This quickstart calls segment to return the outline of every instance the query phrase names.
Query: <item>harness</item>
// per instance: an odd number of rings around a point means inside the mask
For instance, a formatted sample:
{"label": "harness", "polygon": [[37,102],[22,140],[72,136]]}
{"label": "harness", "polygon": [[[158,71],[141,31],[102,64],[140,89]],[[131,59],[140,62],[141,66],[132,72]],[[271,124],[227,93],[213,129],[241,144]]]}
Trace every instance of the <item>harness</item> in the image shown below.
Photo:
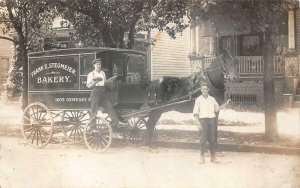
{"label": "harness", "polygon": [[220,60],[218,64],[215,65],[217,66],[209,67],[205,70],[204,69],[204,74],[206,74],[208,72],[219,70],[221,70],[224,75],[225,79],[226,77],[227,79],[229,74],[228,71],[225,66],[226,61],[223,57],[223,56],[222,54],[220,58],[219,58]]}
{"label": "harness", "polygon": [[208,76],[208,72],[219,70],[221,70],[224,75],[225,78],[228,78],[229,73],[224,64],[226,63],[225,58],[224,60],[223,55],[221,55],[220,60],[218,64],[212,68],[209,67],[208,69],[204,70],[204,74],[205,78],[207,81],[208,86],[214,94],[220,93],[220,94],[225,92],[226,89],[224,88],[219,88],[215,87]]}
{"label": "harness", "polygon": [[225,92],[226,89],[224,88],[221,89],[214,86],[212,82],[211,83],[209,76],[208,78],[207,72],[204,72],[204,75],[207,82],[208,87],[212,90],[213,93],[218,92],[216,93],[221,93]]}

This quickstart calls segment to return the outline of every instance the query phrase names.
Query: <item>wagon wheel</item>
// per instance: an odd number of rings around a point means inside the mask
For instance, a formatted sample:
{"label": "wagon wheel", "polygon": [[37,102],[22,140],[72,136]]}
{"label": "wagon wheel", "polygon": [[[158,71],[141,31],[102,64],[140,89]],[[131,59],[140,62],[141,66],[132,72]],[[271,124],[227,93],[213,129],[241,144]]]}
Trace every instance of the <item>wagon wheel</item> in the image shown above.
{"label": "wagon wheel", "polygon": [[100,117],[96,117],[92,119],[86,124],[86,125],[84,133],[84,140],[88,148],[93,151],[99,153],[103,152],[109,148],[112,142],[113,137],[112,136],[112,129],[110,124],[104,119]]}
{"label": "wagon wheel", "polygon": [[29,105],[28,105],[24,111],[23,118],[22,129],[22,133],[27,143],[31,145],[36,148],[43,148],[49,143],[52,136],[53,135],[54,125],[53,119],[50,110],[44,104],[37,102]]}
{"label": "wagon wheel", "polygon": [[148,130],[146,124],[146,119],[142,117],[136,117],[128,119],[129,129],[124,133],[126,142],[134,146],[141,146],[147,144],[147,143],[149,139],[149,135]]}
{"label": "wagon wheel", "polygon": [[90,118],[90,114],[89,111],[75,110],[67,110],[69,111],[64,111],[62,117],[62,129],[63,133],[67,139],[68,140],[75,143],[79,143],[79,142],[83,141],[84,124],[85,125],[86,125]]}

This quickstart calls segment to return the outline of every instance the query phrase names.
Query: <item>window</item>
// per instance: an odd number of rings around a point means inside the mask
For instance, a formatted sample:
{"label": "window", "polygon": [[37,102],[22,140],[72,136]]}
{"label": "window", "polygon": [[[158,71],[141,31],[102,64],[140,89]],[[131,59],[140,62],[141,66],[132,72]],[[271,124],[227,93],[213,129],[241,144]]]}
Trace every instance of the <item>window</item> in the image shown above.
{"label": "window", "polygon": [[241,54],[244,56],[260,56],[261,54],[261,49],[260,36],[256,35],[251,35],[253,36],[248,35],[250,36],[242,36],[241,43],[242,43],[241,50]]}

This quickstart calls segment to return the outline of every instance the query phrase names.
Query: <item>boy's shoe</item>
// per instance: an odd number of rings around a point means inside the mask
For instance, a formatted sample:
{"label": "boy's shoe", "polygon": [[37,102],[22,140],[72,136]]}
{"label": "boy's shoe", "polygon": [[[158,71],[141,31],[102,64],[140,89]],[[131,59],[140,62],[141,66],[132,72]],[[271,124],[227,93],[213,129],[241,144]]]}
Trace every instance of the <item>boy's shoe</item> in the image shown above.
{"label": "boy's shoe", "polygon": [[219,162],[215,156],[212,156],[211,158],[211,162],[214,163],[219,163]]}
{"label": "boy's shoe", "polygon": [[204,156],[201,156],[200,159],[199,164],[204,164],[205,163],[205,159]]}

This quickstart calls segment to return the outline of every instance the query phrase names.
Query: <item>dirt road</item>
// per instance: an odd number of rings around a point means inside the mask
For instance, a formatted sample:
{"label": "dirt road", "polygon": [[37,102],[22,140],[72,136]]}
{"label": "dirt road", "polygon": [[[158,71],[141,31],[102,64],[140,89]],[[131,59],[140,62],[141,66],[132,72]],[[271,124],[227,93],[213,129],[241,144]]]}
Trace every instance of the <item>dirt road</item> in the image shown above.
{"label": "dirt road", "polygon": [[300,156],[293,156],[262,154],[225,152],[218,154],[221,164],[213,164],[209,162],[209,158],[207,155],[207,163],[203,165],[198,164],[199,155],[198,151],[192,150],[164,149],[149,150],[148,148],[110,148],[106,154],[98,154],[92,153],[82,146],[55,144],[50,144],[44,149],[34,149],[24,143],[22,139],[18,138],[0,137],[0,188],[31,187],[31,188],[40,187],[122,187],[215,187],[300,187]]}

